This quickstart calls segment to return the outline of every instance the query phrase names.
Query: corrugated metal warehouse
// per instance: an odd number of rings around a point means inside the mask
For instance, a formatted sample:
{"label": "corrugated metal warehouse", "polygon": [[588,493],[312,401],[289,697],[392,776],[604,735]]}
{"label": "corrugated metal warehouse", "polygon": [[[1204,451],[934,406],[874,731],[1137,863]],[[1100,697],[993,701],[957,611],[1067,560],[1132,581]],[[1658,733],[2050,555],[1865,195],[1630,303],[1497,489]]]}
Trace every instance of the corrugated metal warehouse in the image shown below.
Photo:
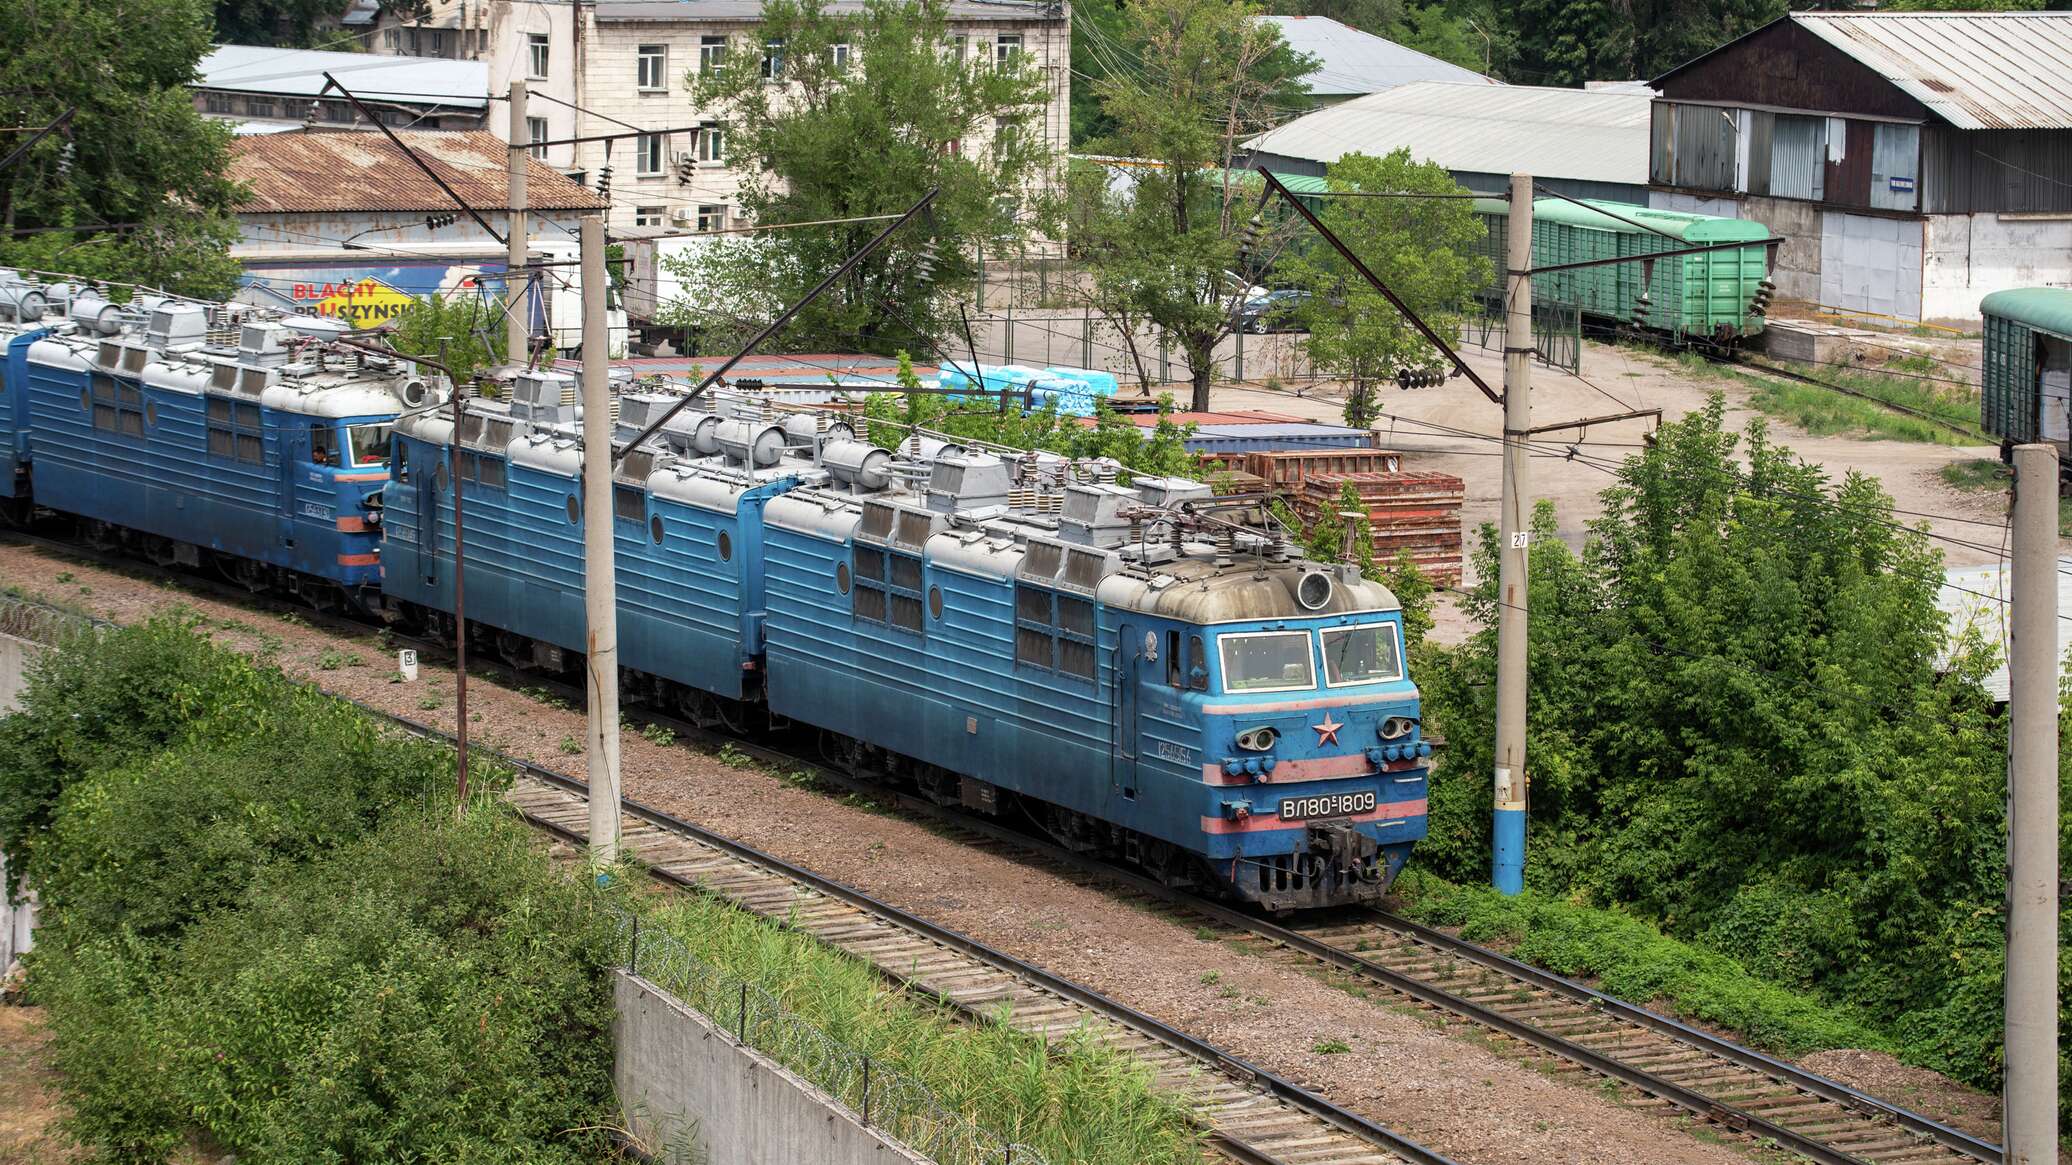
{"label": "corrugated metal warehouse", "polygon": [[1760,220],[1790,241],[1780,250],[1777,278],[1783,295],[1853,310],[1913,319],[1975,319],[1983,296],[2002,287],[2072,283],[2072,12],[2014,13],[1793,13],[1657,78],[1650,144],[1651,205]]}
{"label": "corrugated metal warehouse", "polygon": [[1423,80],[1482,85],[1501,84],[1485,76],[1324,16],[1270,15],[1256,18],[1277,27],[1290,50],[1316,58],[1317,66],[1302,78],[1314,103],[1325,106]]}
{"label": "corrugated metal warehouse", "polygon": [[1356,152],[1378,157],[1406,147],[1416,160],[1440,163],[1469,189],[1487,193],[1506,192],[1512,171],[1530,172],[1547,188],[1566,195],[1643,204],[1647,201],[1647,151],[1650,95],[1642,93],[1427,81],[1408,84],[1310,113],[1244,143],[1253,167],[1319,176],[1341,157]]}

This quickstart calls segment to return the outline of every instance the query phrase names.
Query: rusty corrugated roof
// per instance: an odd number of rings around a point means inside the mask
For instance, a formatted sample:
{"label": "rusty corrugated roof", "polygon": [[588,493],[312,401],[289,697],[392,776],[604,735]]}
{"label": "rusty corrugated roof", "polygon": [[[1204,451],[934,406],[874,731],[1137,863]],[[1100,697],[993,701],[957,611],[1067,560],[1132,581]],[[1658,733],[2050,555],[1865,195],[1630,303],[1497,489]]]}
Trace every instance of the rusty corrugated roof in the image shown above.
{"label": "rusty corrugated roof", "polygon": [[1966,129],[2072,128],[2072,12],[1999,12],[1995,13],[1793,13],[1789,19],[1882,76],[1955,127]]}
{"label": "rusty corrugated roof", "polygon": [[[379,131],[313,131],[239,137],[232,144],[231,178],[249,186],[252,194],[239,209],[246,213],[344,213],[358,211],[452,212],[457,209],[447,194]],[[507,209],[507,147],[489,131],[415,131],[397,133],[470,206],[483,211]],[[535,159],[527,158],[527,200],[530,208],[541,210],[606,209],[608,201]]]}

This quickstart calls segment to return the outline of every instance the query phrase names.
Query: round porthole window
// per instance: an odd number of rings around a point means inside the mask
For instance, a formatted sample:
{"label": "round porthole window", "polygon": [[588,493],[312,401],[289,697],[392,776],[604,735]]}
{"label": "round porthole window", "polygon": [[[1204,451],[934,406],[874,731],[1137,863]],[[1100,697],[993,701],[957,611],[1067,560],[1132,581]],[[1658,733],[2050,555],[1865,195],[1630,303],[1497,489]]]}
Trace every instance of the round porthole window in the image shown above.
{"label": "round porthole window", "polygon": [[846,563],[838,563],[836,571],[836,580],[839,592],[846,595],[851,591],[851,579],[849,567]]}
{"label": "round porthole window", "polygon": [[941,593],[938,587],[932,585],[929,589],[928,598],[929,609],[932,617],[937,620],[941,619],[943,612],[943,601]]}
{"label": "round porthole window", "polygon": [[568,495],[566,501],[566,510],[570,523],[579,523],[581,514],[579,501],[575,495]]}
{"label": "round porthole window", "polygon": [[662,520],[659,516],[653,516],[650,522],[650,530],[653,543],[660,544],[663,540],[664,532]]}
{"label": "round porthole window", "polygon": [[717,537],[718,554],[722,561],[730,561],[732,549],[730,534],[722,530]]}

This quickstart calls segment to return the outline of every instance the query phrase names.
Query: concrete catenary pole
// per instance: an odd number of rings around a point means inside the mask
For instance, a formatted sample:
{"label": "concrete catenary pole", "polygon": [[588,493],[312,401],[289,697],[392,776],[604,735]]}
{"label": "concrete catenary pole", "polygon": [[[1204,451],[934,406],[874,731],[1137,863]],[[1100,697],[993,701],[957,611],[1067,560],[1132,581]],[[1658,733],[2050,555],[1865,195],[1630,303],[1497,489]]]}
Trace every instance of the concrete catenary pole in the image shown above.
{"label": "concrete catenary pole", "polygon": [[531,273],[523,270],[528,263],[529,226],[527,220],[527,172],[529,132],[527,125],[527,92],[524,80],[513,80],[509,85],[508,158],[507,200],[509,208],[507,226],[507,256],[505,329],[507,346],[506,361],[521,366],[528,362],[531,296]]}
{"label": "concrete catenary pole", "polygon": [[1491,884],[1504,894],[1522,891],[1526,836],[1527,782],[1526,758],[1528,547],[1530,524],[1527,435],[1530,424],[1529,397],[1533,340],[1529,269],[1532,261],[1532,178],[1513,173],[1506,240],[1504,407],[1502,478],[1499,524],[1500,536],[1496,728],[1494,758],[1494,836]]}
{"label": "concrete catenary pole", "polygon": [[2005,1074],[2003,1108],[2005,1160],[2011,1165],[2042,1165],[2058,1161],[2057,1045],[2058,807],[2058,452],[2051,444],[2016,446],[2009,710],[2009,914],[2005,983]]}
{"label": "concrete catenary pole", "polygon": [[616,613],[612,457],[613,420],[611,403],[604,217],[594,213],[581,220],[580,259],[582,308],[583,501],[585,572],[587,736],[586,743],[591,854],[594,864],[607,865],[617,858],[620,832],[620,728]]}

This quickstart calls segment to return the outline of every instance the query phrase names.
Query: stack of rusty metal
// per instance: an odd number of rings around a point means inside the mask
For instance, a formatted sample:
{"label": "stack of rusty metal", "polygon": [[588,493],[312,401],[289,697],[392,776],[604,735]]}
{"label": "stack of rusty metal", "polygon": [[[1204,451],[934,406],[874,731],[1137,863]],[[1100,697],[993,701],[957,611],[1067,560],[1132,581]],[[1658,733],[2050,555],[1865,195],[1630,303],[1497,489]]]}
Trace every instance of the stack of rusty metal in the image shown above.
{"label": "stack of rusty metal", "polygon": [[1460,513],[1466,490],[1461,478],[1439,473],[1402,471],[1400,453],[1383,450],[1326,449],[1246,453],[1241,466],[1230,467],[1260,477],[1266,490],[1284,497],[1307,522],[1339,508],[1343,487],[1350,482],[1369,519],[1376,561],[1391,562],[1406,552],[1432,582],[1458,586],[1463,571],[1463,536]]}

